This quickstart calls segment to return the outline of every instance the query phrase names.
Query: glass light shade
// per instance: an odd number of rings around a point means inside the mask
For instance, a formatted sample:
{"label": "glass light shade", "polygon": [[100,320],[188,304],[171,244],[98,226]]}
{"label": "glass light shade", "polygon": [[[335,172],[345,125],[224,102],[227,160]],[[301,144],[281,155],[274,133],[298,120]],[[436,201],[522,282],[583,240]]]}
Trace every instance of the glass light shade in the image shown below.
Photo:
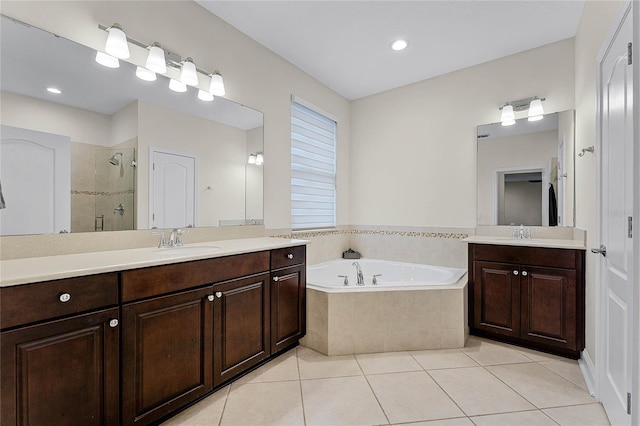
{"label": "glass light shade", "polygon": [[149,49],[149,53],[146,62],[145,67],[150,70],[161,74],[165,74],[167,70],[166,65],[165,53],[161,46],[157,44],[153,44]]}
{"label": "glass light shade", "polygon": [[257,158],[256,154],[250,154],[248,160],[248,164],[256,164],[256,160]]}
{"label": "glass light shade", "polygon": [[196,67],[191,58],[187,58],[182,64],[181,71],[180,81],[185,84],[192,86],[198,86],[198,78],[197,74]]}
{"label": "glass light shade", "polygon": [[262,153],[258,153],[256,156],[256,160],[255,164],[258,165],[262,165],[264,162],[264,158]]}
{"label": "glass light shade", "polygon": [[154,81],[156,80],[156,76],[155,72],[149,70],[143,67],[137,66],[136,71],[136,76],[142,80],[147,81]]}
{"label": "glass light shade", "polygon": [[97,51],[95,61],[100,64],[106,67],[111,68],[118,68],[119,66],[119,62],[118,58],[112,56],[107,54],[100,51]]}
{"label": "glass light shade", "polygon": [[225,96],[225,89],[222,75],[217,71],[211,76],[211,80],[210,91],[213,95],[218,96]]}
{"label": "glass light shade", "polygon": [[542,101],[539,99],[535,99],[531,101],[528,114],[528,121],[537,121],[542,119],[543,118],[544,110],[542,105]]}
{"label": "glass light shade", "polygon": [[502,107],[501,122],[502,126],[509,126],[515,124],[515,116],[514,111],[512,105],[506,105]]}
{"label": "glass light shade", "polygon": [[174,80],[175,79],[170,79],[169,88],[173,91],[181,93],[187,91],[187,88],[185,84],[180,81]]}
{"label": "glass light shade", "polygon": [[117,58],[126,59],[130,57],[130,54],[126,37],[125,33],[119,25],[115,24],[108,29],[108,35],[105,48],[105,52]]}
{"label": "glass light shade", "polygon": [[198,92],[198,99],[202,100],[203,101],[209,102],[214,100],[214,96],[210,93],[206,91],[200,90]]}

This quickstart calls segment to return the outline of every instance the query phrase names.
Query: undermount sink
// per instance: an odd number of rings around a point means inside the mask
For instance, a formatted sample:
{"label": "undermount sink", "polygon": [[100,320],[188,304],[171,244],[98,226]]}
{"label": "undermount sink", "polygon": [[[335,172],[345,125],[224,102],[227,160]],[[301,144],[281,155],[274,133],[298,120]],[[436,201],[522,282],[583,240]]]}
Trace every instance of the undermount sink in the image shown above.
{"label": "undermount sink", "polygon": [[202,254],[214,251],[220,250],[220,248],[215,246],[183,246],[181,247],[159,248],[153,251],[155,252],[153,253],[170,256],[187,255],[193,255]]}

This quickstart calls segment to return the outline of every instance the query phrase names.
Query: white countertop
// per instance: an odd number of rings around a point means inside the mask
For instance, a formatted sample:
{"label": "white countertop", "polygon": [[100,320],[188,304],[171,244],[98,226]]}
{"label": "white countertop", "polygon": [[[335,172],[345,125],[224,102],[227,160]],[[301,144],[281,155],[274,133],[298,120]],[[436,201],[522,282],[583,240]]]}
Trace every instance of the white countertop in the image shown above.
{"label": "white countertop", "polygon": [[266,237],[262,238],[239,239],[216,241],[184,245],[185,250],[149,248],[129,249],[20,259],[0,261],[0,288],[22,284],[125,270],[219,257],[303,245],[308,244],[306,240],[275,238]]}
{"label": "white countertop", "polygon": [[583,241],[578,240],[552,239],[514,239],[505,237],[483,236],[471,236],[461,240],[470,243],[480,244],[501,245],[520,246],[535,247],[550,248],[571,249],[586,250],[586,247]]}

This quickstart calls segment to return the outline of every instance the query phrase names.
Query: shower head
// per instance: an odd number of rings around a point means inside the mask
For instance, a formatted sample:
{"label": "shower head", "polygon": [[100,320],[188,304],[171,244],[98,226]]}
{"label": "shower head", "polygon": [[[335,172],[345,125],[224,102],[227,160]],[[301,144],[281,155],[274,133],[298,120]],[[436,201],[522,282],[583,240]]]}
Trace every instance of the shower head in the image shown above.
{"label": "shower head", "polygon": [[122,155],[123,155],[121,152],[117,152],[108,159],[108,162],[113,165],[116,166],[117,166],[120,164],[120,160],[117,159],[116,156],[120,155],[122,159]]}

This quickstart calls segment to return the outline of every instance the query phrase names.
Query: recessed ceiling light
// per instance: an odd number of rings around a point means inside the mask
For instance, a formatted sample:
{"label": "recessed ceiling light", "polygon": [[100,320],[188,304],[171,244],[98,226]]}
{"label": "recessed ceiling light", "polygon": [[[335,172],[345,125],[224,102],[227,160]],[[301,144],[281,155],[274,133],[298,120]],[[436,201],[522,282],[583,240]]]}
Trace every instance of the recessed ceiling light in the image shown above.
{"label": "recessed ceiling light", "polygon": [[395,41],[394,41],[391,46],[392,49],[396,51],[400,51],[405,49],[406,48],[408,44],[407,41],[400,39]]}
{"label": "recessed ceiling light", "polygon": [[62,91],[54,87],[48,87],[46,90],[51,93],[56,94],[61,94],[62,92]]}

